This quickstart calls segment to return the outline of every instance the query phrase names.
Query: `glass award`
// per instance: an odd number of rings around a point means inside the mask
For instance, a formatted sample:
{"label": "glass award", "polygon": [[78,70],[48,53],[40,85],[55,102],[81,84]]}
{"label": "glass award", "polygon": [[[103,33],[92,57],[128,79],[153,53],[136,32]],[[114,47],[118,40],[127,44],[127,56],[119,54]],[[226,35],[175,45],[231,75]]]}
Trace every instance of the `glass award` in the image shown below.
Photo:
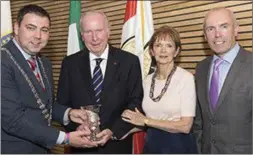
{"label": "glass award", "polygon": [[83,109],[87,111],[88,115],[88,126],[91,132],[90,139],[90,141],[99,141],[100,139],[95,136],[100,132],[99,122],[100,118],[99,117],[99,113],[101,105],[102,104],[97,104],[99,105],[93,105],[81,106],[81,109]]}

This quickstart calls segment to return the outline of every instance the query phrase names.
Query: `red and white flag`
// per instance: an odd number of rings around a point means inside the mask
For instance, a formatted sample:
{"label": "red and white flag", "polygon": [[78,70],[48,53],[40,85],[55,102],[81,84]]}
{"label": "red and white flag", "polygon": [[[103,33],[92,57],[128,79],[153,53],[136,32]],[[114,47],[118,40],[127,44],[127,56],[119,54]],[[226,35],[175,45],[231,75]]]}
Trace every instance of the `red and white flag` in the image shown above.
{"label": "red and white flag", "polygon": [[126,8],[124,22],[122,33],[121,44],[121,49],[132,53],[138,56],[140,60],[142,71],[142,77],[145,78],[148,73],[150,69],[151,62],[151,58],[148,51],[148,43],[154,31],[153,24],[153,23],[151,1],[146,1],[128,0],[126,6]]}
{"label": "red and white flag", "polygon": [[[146,1],[128,0],[126,6],[126,8],[123,28],[122,32],[121,45],[121,49],[132,53],[138,56],[140,61],[142,71],[142,75],[143,79],[146,77],[150,70],[151,64],[151,58],[148,51],[148,43],[154,31],[153,24],[151,1]],[[133,153],[136,154],[141,154],[144,144],[144,139],[145,133],[143,132],[138,132],[140,133],[135,133],[133,139]]]}

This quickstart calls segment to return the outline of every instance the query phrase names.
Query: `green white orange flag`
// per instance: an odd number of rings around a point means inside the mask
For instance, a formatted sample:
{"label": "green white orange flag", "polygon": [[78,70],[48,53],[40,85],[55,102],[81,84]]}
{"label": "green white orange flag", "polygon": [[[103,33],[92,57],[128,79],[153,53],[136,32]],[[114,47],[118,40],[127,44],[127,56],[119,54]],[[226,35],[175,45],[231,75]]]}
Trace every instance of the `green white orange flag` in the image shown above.
{"label": "green white orange flag", "polygon": [[[146,1],[128,0],[126,6],[126,8],[123,28],[122,31],[121,45],[121,49],[132,53],[138,56],[141,64],[142,72],[142,77],[145,78],[148,74],[150,72],[151,66],[151,58],[148,51],[148,43],[154,31],[153,24],[151,1]],[[144,139],[145,133],[143,132],[138,132],[140,133],[135,133],[133,139],[133,152],[134,154],[138,154],[142,153],[142,151],[144,143]]]}
{"label": "green white orange flag", "polygon": [[79,51],[83,48],[83,46],[80,35],[80,26],[79,26],[81,11],[81,1],[70,1],[70,5],[69,20],[69,25],[68,40],[67,55],[70,55],[75,53]]}
{"label": "green white orange flag", "polygon": [[1,45],[3,45],[7,43],[12,37],[12,31],[13,33],[12,26],[12,22],[10,6],[10,1],[1,1]]}

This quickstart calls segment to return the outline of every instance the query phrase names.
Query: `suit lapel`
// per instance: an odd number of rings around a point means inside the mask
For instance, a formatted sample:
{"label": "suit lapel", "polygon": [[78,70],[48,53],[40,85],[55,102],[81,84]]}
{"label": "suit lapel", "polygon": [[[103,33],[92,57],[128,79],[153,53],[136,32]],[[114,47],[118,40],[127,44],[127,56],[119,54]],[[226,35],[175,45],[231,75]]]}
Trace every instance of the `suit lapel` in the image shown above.
{"label": "suit lapel", "polygon": [[213,113],[209,98],[209,80],[210,72],[211,62],[213,57],[208,57],[206,62],[205,65],[204,67],[203,65],[203,69],[202,73],[204,77],[200,84],[201,85],[204,87],[203,90],[204,98],[206,101],[207,102],[204,102],[208,104],[206,105],[210,114],[213,115]]}
{"label": "suit lapel", "polygon": [[87,51],[83,51],[80,56],[79,62],[78,62],[80,67],[79,69],[84,83],[87,88],[87,91],[90,97],[91,97],[92,103],[96,103],[95,100],[95,95],[92,85],[91,71],[90,67],[89,52]]}
{"label": "suit lapel", "polygon": [[10,50],[10,52],[14,57],[17,62],[21,67],[27,75],[33,84],[35,88],[38,92],[40,94],[41,94],[43,90],[42,89],[42,88],[39,82],[36,78],[28,63],[25,59],[21,52],[16,46],[13,42],[14,41],[10,41],[10,43],[8,47]]}
{"label": "suit lapel", "polygon": [[103,83],[103,89],[101,95],[101,103],[106,103],[104,102],[108,93],[112,87],[113,81],[116,82],[113,80],[117,77],[116,75],[118,68],[120,64],[119,60],[117,59],[116,52],[118,51],[113,50],[113,49],[110,45],[109,47],[109,51],[107,63],[106,70]]}
{"label": "suit lapel", "polygon": [[243,49],[241,47],[240,50],[233,63],[231,66],[231,67],[227,75],[222,88],[217,102],[218,102],[217,105],[216,111],[218,111],[219,108],[229,91],[231,86],[233,85],[233,83],[238,76],[240,74],[238,73],[241,69],[242,70],[244,62],[243,64],[244,60],[245,62],[246,57],[245,53],[241,50]]}
{"label": "suit lapel", "polygon": [[[39,61],[39,59],[37,59],[38,63],[38,66],[40,71],[41,77],[43,81],[45,89],[45,91],[42,88],[42,86],[40,86],[41,90],[43,90],[43,92],[47,91],[45,92],[47,93],[41,93],[41,94],[45,95],[49,95],[44,97],[47,97],[49,99],[48,103],[53,103],[53,88],[52,90],[53,85],[53,81],[47,81],[51,79],[51,77],[48,77],[52,74],[48,72],[50,71],[46,68],[47,64],[45,64],[46,62],[42,60],[44,59],[40,58],[43,66],[45,70],[45,75],[43,72],[42,67]],[[47,78],[45,77],[46,75],[47,77]],[[36,80],[38,81],[37,78]]]}

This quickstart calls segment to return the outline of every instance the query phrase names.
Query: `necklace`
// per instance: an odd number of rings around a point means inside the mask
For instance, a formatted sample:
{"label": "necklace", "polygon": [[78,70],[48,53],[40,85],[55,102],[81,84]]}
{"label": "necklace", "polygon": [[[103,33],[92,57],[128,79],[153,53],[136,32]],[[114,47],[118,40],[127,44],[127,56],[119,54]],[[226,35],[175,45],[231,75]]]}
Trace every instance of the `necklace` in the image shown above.
{"label": "necklace", "polygon": [[161,91],[160,95],[154,98],[154,94],[155,82],[155,77],[157,76],[157,72],[154,73],[152,77],[151,86],[149,94],[149,97],[155,102],[161,101],[160,100],[165,93],[166,92],[171,80],[172,76],[176,70],[176,65],[174,65],[171,71],[166,80],[166,81],[165,85]]}

